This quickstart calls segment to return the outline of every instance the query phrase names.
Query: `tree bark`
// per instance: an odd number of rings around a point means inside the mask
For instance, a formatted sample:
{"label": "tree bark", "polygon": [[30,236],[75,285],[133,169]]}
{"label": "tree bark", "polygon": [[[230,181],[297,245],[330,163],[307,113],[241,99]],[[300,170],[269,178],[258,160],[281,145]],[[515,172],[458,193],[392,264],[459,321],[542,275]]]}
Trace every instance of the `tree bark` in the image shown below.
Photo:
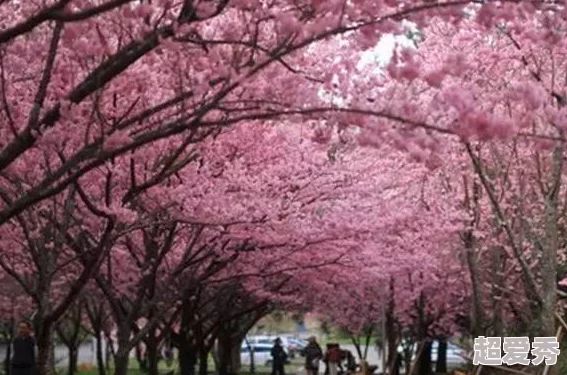
{"label": "tree bark", "polygon": [[68,375],[74,375],[77,373],[78,357],[78,347],[73,345],[69,345],[71,346],[68,346],[69,359],[68,366],[68,372],[67,370]]}
{"label": "tree bark", "polygon": [[230,348],[230,343],[225,334],[220,336],[218,340],[217,350],[218,364],[218,375],[230,375],[230,361],[231,357]]}
{"label": "tree bark", "polygon": [[129,361],[129,356],[127,353],[126,355],[120,354],[116,354],[114,357],[114,375],[127,375],[128,371]]}
{"label": "tree bark", "polygon": [[196,355],[195,349],[185,345],[179,348],[179,359],[178,357],[179,363],[180,375],[195,375]]}
{"label": "tree bark", "polygon": [[142,344],[140,343],[135,346],[135,356],[139,366],[140,370],[140,372],[145,373],[149,372],[148,371],[147,360],[146,353],[142,351]]}
{"label": "tree bark", "polygon": [[353,345],[354,346],[358,356],[361,361],[365,359],[364,357],[361,349],[359,340],[353,335],[351,335],[351,341]]}
{"label": "tree bark", "polygon": [[129,364],[130,350],[126,350],[123,348],[129,348],[129,345],[131,330],[129,327],[119,326],[117,335],[118,337],[117,349],[114,355],[114,375],[127,375],[128,371]]}
{"label": "tree bark", "polygon": [[447,373],[447,342],[445,339],[441,339],[437,342],[439,342],[437,354],[436,368],[435,372],[438,373]]}
{"label": "tree bark", "polygon": [[37,361],[36,363],[38,375],[55,375],[54,362],[53,328],[51,324],[43,324],[39,330],[37,330],[36,340],[37,350]]}
{"label": "tree bark", "polygon": [[431,356],[432,342],[428,340],[422,343],[424,347],[421,353],[421,355],[418,359],[418,366],[417,371],[418,375],[431,375]]}
{"label": "tree bark", "polygon": [[[558,200],[561,187],[563,164],[563,156],[565,147],[562,143],[556,145],[553,151],[553,158],[551,180],[550,187],[545,200],[545,222],[546,234],[540,260],[541,268],[542,299],[541,318],[541,334],[550,337],[555,336],[556,332],[556,320],[555,316],[557,305],[557,259],[559,244],[558,213]],[[552,366],[548,375],[554,375],[558,374],[558,370],[557,366]]]}
{"label": "tree bark", "polygon": [[158,347],[158,341],[156,335],[155,329],[150,332],[148,337],[146,340],[146,356],[148,371],[149,375],[158,375],[159,354]]}
{"label": "tree bark", "polygon": [[[397,366],[399,361],[395,360],[398,356],[397,351],[398,339],[398,335],[396,331],[396,327],[394,317],[395,300],[394,299],[394,283],[393,278],[390,279],[389,294],[390,292],[388,304],[385,314],[385,321],[386,319],[385,327],[386,343],[387,341],[386,352],[387,360],[386,362],[387,368],[392,368],[395,364]],[[394,361],[398,361],[395,363],[394,365]]]}
{"label": "tree bark", "polygon": [[218,356],[219,358],[219,375],[236,375],[240,368],[240,356],[241,340],[237,340],[229,333],[224,333],[219,336]]}
{"label": "tree bark", "polygon": [[105,368],[108,373],[111,373],[111,359],[115,357],[114,343],[113,342],[110,335],[105,333],[105,338],[106,344],[105,349],[106,353],[105,358]]}
{"label": "tree bark", "polygon": [[11,375],[11,350],[12,342],[12,338],[10,335],[9,341],[8,339],[5,357],[5,363],[4,361],[5,367],[5,374],[7,375]]}
{"label": "tree bark", "polygon": [[199,350],[199,375],[207,375],[208,371],[208,364],[209,350],[208,350],[203,347]]}
{"label": "tree bark", "polygon": [[425,296],[421,291],[417,304],[417,334],[418,350],[416,358],[415,368],[411,370],[415,373],[417,369],[417,375],[429,375],[431,370],[431,342],[428,338],[426,321],[425,302]]}
{"label": "tree bark", "polygon": [[492,281],[493,313],[493,326],[492,335],[498,337],[502,337],[504,332],[503,319],[503,309],[504,295],[503,290],[504,286],[504,277],[505,261],[506,259],[504,249],[500,246],[494,246],[492,249],[492,271],[493,277]]}
{"label": "tree bark", "polygon": [[484,316],[481,300],[480,281],[477,258],[475,251],[475,242],[474,235],[471,230],[467,230],[463,237],[463,241],[466,254],[466,259],[470,277],[471,283],[473,302],[472,300],[471,323],[470,332],[475,337],[483,334],[485,317]]}
{"label": "tree bark", "polygon": [[105,364],[104,358],[102,336],[100,332],[100,331],[95,330],[96,352],[96,360],[98,372],[99,375],[106,375]]}

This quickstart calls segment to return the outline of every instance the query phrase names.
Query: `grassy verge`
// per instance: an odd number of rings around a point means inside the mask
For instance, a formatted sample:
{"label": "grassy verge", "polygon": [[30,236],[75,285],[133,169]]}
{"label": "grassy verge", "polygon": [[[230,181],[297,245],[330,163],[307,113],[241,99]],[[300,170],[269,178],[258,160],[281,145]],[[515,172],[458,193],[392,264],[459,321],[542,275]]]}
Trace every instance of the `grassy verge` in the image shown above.
{"label": "grassy verge", "polygon": [[[296,358],[290,362],[285,368],[287,374],[295,374],[302,367],[303,363],[302,358]],[[147,375],[140,370],[139,363],[134,359],[132,359],[129,364],[128,375]],[[167,367],[165,363],[160,361],[158,369],[161,374],[165,374],[173,371],[179,375],[177,363],[175,361],[171,367]],[[75,375],[98,375],[98,367],[80,367]],[[271,367],[262,365],[255,365],[255,375],[267,375],[271,374]],[[250,369],[250,365],[242,364],[239,374],[244,375],[251,375]],[[57,370],[59,375],[67,375],[67,367],[62,367]],[[111,375],[113,371],[112,365],[108,374]],[[209,367],[209,374],[213,374],[211,367]],[[210,364],[212,366],[212,360]]]}

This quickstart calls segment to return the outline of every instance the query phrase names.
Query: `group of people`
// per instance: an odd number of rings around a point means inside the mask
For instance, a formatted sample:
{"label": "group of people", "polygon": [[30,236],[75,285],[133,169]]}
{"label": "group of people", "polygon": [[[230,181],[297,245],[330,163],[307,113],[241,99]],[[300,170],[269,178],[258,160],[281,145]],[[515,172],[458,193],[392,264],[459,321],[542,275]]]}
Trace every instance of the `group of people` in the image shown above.
{"label": "group of people", "polygon": [[[324,354],[315,337],[313,336],[308,339],[308,344],[300,351],[300,355],[305,358],[305,369],[308,375],[318,375],[321,361],[325,364],[325,375],[338,375],[344,373],[342,364],[346,359],[347,365],[347,369],[351,372],[355,371],[356,367],[356,363],[352,354],[346,350],[341,350],[339,344],[327,344],[327,349]],[[272,365],[272,375],[285,375],[284,367],[287,360],[287,355],[281,344],[281,340],[277,338],[271,352],[273,360]]]}
{"label": "group of people", "polygon": [[[326,367],[325,371],[325,375],[338,375],[344,373],[342,362],[347,360],[347,369],[351,372],[356,369],[356,363],[351,353],[345,350],[341,350],[338,344],[327,344],[327,349],[324,354],[316,339],[313,336],[308,339],[308,344],[301,350],[300,355],[305,358],[305,368],[308,375],[318,375],[321,362],[325,363]],[[12,342],[12,354],[10,364],[11,375],[35,375],[36,371],[36,362],[35,341],[31,333],[31,325],[27,322],[21,322],[18,327],[18,333]],[[281,339],[277,338],[271,352],[272,360],[272,375],[285,375],[284,367],[288,358],[287,354],[282,345]]]}

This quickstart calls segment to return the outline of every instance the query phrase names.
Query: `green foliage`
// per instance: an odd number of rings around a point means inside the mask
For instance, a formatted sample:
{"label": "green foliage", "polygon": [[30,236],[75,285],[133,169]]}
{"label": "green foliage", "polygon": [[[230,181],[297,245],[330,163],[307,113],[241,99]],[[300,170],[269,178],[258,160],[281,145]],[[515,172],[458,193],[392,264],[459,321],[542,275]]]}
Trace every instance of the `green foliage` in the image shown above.
{"label": "green foliage", "polygon": [[271,315],[272,318],[274,322],[278,323],[282,323],[284,319],[284,313],[280,311],[274,311]]}
{"label": "green foliage", "polygon": [[324,321],[323,320],[320,324],[320,328],[321,332],[327,335],[331,334],[331,327],[329,323],[330,322]]}

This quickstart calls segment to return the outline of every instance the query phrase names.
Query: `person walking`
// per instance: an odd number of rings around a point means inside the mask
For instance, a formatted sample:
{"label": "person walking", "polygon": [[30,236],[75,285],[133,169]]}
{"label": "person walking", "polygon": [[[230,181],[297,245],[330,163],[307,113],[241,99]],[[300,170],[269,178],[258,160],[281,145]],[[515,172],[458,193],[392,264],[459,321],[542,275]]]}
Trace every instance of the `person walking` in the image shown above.
{"label": "person walking", "polygon": [[35,341],[31,334],[31,326],[28,322],[22,321],[18,327],[18,334],[13,341],[13,354],[11,362],[12,364],[12,375],[36,375],[36,360]]}
{"label": "person walking", "polygon": [[341,359],[341,353],[339,344],[329,344],[325,357],[329,371],[329,375],[338,375],[338,371],[339,363]]}
{"label": "person walking", "polygon": [[284,367],[287,360],[287,354],[281,344],[281,340],[278,336],[274,342],[274,345],[271,350],[271,355],[273,359],[272,362],[272,375],[285,375]]}
{"label": "person walking", "polygon": [[301,354],[305,359],[305,368],[307,372],[307,375],[318,375],[319,369],[319,361],[323,358],[323,354],[321,348],[317,342],[315,337],[311,336],[308,340],[308,345],[302,349]]}
{"label": "person walking", "polygon": [[322,360],[325,365],[324,375],[329,375],[329,371],[328,354],[329,350],[332,346],[332,344],[328,343],[326,345],[326,350]]}

